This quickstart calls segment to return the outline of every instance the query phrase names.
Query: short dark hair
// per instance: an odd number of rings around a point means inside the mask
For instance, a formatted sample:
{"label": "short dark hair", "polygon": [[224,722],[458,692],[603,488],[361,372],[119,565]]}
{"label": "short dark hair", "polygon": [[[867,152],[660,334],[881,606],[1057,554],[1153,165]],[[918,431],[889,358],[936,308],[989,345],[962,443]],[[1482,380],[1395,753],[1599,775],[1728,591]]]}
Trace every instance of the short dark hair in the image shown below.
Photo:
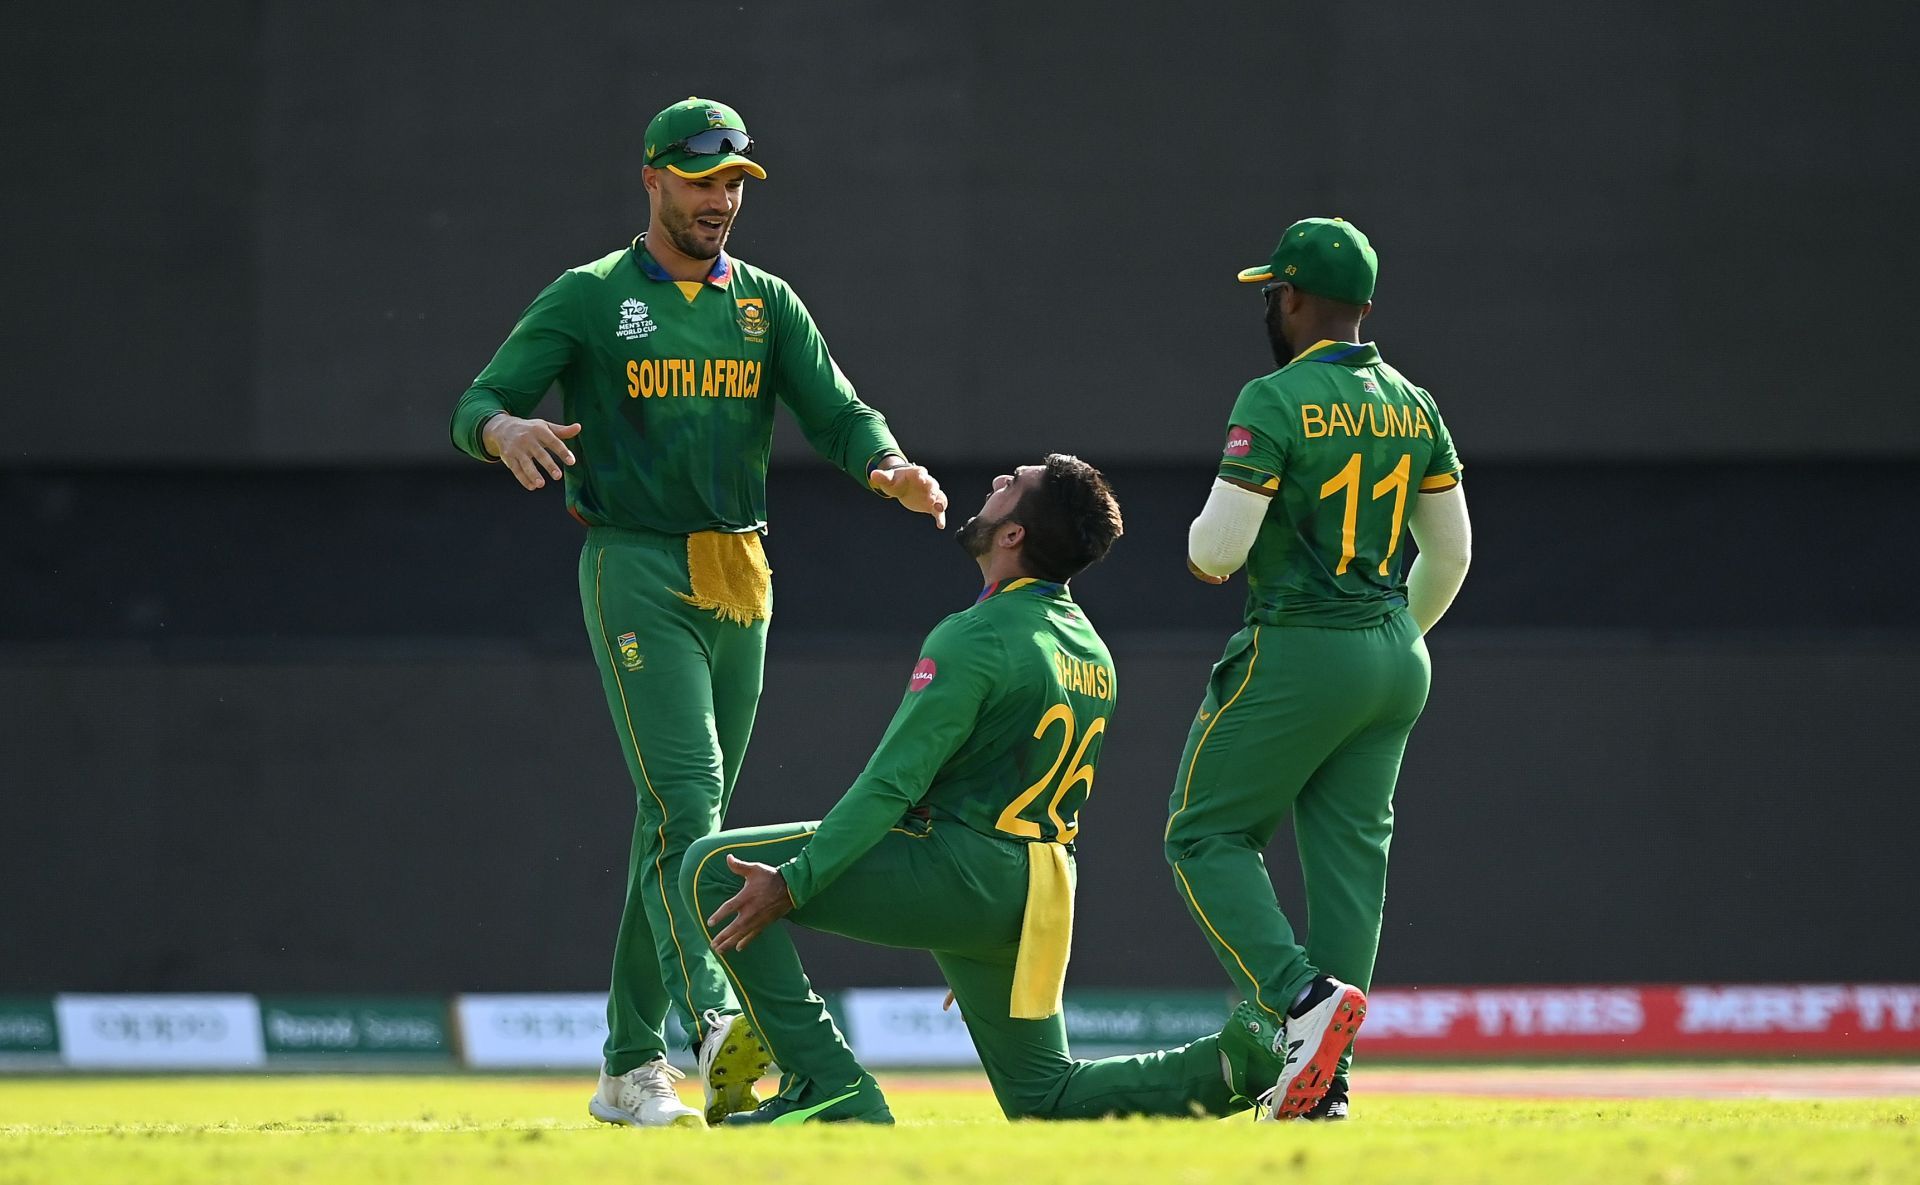
{"label": "short dark hair", "polygon": [[1123,517],[1111,486],[1101,472],[1076,456],[1053,453],[1044,458],[1042,474],[1008,517],[1025,527],[1021,558],[1029,571],[1040,579],[1063,583],[1105,556],[1123,532]]}

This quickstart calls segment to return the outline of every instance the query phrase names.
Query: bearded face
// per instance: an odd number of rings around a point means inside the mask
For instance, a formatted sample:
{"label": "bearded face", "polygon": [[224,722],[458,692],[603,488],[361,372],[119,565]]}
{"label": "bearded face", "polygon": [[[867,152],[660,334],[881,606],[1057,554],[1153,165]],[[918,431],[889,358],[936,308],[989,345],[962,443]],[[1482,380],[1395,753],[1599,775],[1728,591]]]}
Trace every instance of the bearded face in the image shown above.
{"label": "bearded face", "polygon": [[1276,290],[1268,295],[1265,313],[1265,325],[1276,368],[1287,366],[1296,354],[1289,337],[1285,321],[1282,294]]}
{"label": "bearded face", "polygon": [[991,519],[982,514],[976,514],[959,527],[955,534],[956,540],[969,556],[977,560],[987,555],[991,548],[994,535],[1006,522],[1007,518]]}
{"label": "bearded face", "polygon": [[744,168],[732,167],[706,177],[690,179],[681,178],[667,170],[661,170],[655,200],[658,220],[663,234],[674,249],[689,259],[706,260],[716,258],[725,246],[743,201],[745,178]]}

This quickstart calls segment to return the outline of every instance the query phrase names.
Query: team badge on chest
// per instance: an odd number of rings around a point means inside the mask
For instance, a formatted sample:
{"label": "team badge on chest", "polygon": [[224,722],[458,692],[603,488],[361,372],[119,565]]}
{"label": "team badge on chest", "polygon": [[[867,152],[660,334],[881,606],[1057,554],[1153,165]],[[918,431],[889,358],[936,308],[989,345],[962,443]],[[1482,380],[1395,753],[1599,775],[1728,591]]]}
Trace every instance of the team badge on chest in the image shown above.
{"label": "team badge on chest", "polygon": [[752,342],[762,342],[768,333],[769,322],[765,315],[763,298],[736,298],[737,321],[746,339]]}

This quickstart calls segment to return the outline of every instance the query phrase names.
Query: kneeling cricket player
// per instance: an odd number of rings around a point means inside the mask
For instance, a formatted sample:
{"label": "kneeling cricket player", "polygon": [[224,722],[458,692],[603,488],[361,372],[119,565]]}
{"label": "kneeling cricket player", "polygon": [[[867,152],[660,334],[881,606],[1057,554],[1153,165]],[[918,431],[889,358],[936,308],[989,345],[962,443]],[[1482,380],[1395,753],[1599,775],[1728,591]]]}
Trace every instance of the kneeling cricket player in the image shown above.
{"label": "kneeling cricket player", "polygon": [[1304,1057],[1288,1058],[1288,1030],[1243,1004],[1222,1032],[1178,1049],[1088,1062],[1070,1057],[1060,1001],[1071,938],[1075,841],[1118,690],[1109,651],[1068,590],[1068,580],[1105,555],[1122,530],[1120,509],[1104,476],[1078,458],[1056,454],[996,479],[984,506],[958,533],[985,580],[975,604],[944,619],[927,638],[900,707],[864,772],[822,821],[724,831],[695,842],[682,866],[681,885],[769,1058],[782,1069],[781,1091],[756,1109],[728,1116],[727,1125],[846,1121],[893,1122],[886,1098],[848,1046],[804,972],[787,929],[778,920],[867,942],[930,951],[954,993],[997,1100],[1009,1118],[1088,1118],[1116,1115],[1229,1115],[1269,1097]]}

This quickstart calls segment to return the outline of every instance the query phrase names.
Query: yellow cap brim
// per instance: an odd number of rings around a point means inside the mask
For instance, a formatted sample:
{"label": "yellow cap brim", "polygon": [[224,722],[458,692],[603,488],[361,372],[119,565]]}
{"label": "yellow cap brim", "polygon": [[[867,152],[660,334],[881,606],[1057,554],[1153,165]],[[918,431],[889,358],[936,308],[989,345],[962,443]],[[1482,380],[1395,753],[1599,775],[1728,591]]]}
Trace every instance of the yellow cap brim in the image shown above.
{"label": "yellow cap brim", "polygon": [[1269,281],[1274,277],[1270,264],[1242,270],[1238,272],[1238,281],[1242,283],[1255,283]]}
{"label": "yellow cap brim", "polygon": [[719,158],[718,162],[696,171],[683,168],[675,164],[669,164],[665,166],[669,171],[682,178],[691,180],[700,179],[727,168],[737,166],[742,167],[748,173],[758,179],[765,180],[767,175],[763,168],[749,158],[737,155],[728,155]]}

